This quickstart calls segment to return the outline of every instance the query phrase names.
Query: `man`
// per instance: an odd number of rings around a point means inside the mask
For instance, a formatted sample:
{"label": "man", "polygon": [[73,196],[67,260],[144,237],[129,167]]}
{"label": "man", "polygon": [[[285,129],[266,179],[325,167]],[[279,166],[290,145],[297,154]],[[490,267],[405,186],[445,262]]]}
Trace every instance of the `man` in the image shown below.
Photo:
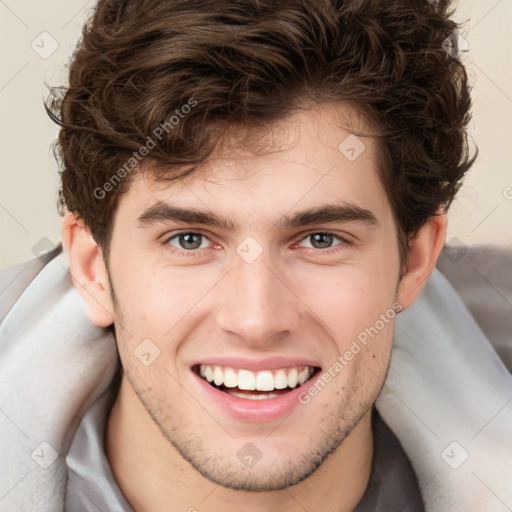
{"label": "man", "polygon": [[[445,240],[447,208],[473,160],[468,154],[465,134],[470,104],[465,69],[443,46],[456,29],[444,2],[295,1],[291,2],[100,1],[70,64],[69,86],[47,108],[61,126],[58,149],[62,165],[63,246],[69,262],[69,274],[91,324],[114,336],[119,358],[115,373],[106,365],[108,385],[98,401],[81,408],[68,432],[67,481],[64,510],[223,510],[314,511],[425,510],[418,480],[401,445],[374,407],[388,375],[396,316],[414,304],[433,270]],[[35,447],[32,458],[46,459],[52,444]],[[98,358],[76,369],[90,379]]]}

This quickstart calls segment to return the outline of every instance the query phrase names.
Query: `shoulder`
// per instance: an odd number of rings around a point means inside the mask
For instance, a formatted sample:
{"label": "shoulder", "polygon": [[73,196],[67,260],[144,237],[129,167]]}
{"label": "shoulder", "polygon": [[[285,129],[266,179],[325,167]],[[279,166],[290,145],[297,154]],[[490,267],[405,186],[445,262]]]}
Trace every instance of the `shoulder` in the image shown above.
{"label": "shoulder", "polygon": [[0,295],[1,299],[0,306],[0,324],[16,302],[28,286],[45,266],[50,261],[62,252],[62,247],[59,243],[54,249],[43,255],[28,261],[8,268],[0,272]]}
{"label": "shoulder", "polygon": [[512,251],[505,248],[491,246],[487,245],[467,247],[460,243],[445,246],[438,261],[437,267],[450,283],[464,303],[469,312],[492,345],[509,371],[512,371],[512,341],[510,337],[512,330]]}

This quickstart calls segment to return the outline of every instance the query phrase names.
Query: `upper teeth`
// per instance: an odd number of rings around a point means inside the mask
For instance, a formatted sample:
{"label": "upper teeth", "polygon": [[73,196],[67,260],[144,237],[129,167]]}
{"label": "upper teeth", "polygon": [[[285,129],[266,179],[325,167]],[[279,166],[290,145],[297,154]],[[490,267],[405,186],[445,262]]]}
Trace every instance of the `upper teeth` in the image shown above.
{"label": "upper teeth", "polygon": [[199,370],[200,376],[213,383],[218,386],[223,385],[228,388],[233,388],[237,387],[242,390],[271,391],[275,389],[295,388],[297,384],[301,385],[308,380],[314,371],[314,367],[308,367],[290,368],[274,370],[266,370],[255,372],[249,370],[226,367],[206,365],[200,365]]}

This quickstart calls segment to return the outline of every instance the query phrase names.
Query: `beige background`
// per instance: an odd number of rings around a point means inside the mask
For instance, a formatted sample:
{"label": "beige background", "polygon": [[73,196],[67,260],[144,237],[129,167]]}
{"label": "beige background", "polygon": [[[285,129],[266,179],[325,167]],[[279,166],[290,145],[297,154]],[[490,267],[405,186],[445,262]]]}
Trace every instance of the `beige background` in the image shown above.
{"label": "beige background", "polygon": [[[56,209],[58,179],[57,168],[49,146],[57,134],[57,128],[47,117],[42,106],[42,98],[46,96],[45,82],[55,86],[65,82],[65,68],[81,30],[82,25],[95,1],[71,0],[0,0],[0,34],[1,40],[0,99],[1,124],[0,141],[0,236],[1,243],[0,268],[34,257],[34,254],[59,240],[59,218]],[[512,248],[512,174],[510,156],[512,144],[510,121],[512,117],[512,0],[459,0],[456,19],[468,21],[461,33],[470,50],[462,57],[469,69],[474,89],[474,117],[470,133],[480,150],[480,156],[451,210],[447,241],[459,244],[495,244]]]}

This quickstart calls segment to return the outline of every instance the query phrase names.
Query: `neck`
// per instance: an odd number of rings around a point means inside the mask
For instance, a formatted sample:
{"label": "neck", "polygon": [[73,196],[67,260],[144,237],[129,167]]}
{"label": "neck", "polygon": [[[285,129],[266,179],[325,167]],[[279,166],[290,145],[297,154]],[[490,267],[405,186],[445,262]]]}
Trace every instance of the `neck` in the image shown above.
{"label": "neck", "polygon": [[370,476],[373,450],[373,441],[371,427],[371,410],[367,413],[341,444],[309,478],[282,491],[250,493],[221,487],[203,477],[186,461],[164,437],[137,397],[124,375],[108,421],[105,447],[108,460],[120,488],[127,500],[135,511],[140,512],[150,510],[154,512],[168,511],[171,503],[173,510],[200,510],[205,507],[211,512],[257,511],[278,509],[282,512],[296,511],[299,503],[301,509],[329,512],[348,512],[354,510],[364,493]]}

